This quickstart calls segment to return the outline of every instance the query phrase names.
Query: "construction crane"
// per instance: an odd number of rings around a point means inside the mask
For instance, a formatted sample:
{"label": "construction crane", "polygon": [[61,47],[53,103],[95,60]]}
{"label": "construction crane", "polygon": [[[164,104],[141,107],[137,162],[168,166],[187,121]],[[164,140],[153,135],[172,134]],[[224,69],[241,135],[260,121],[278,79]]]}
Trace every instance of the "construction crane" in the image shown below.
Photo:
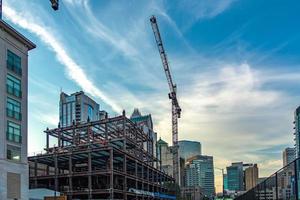
{"label": "construction crane", "polygon": [[53,9],[53,10],[57,11],[59,8],[59,0],[50,0],[51,6]]}
{"label": "construction crane", "polygon": [[179,149],[178,142],[178,120],[181,116],[181,109],[178,102],[176,92],[176,84],[173,82],[167,57],[162,41],[157,22],[157,21],[154,15],[150,19],[151,24],[160,55],[167,80],[169,87],[170,92],[168,95],[171,100],[172,104],[172,131],[173,153],[173,177],[174,177],[177,184],[180,185],[180,177],[179,162],[178,147]]}

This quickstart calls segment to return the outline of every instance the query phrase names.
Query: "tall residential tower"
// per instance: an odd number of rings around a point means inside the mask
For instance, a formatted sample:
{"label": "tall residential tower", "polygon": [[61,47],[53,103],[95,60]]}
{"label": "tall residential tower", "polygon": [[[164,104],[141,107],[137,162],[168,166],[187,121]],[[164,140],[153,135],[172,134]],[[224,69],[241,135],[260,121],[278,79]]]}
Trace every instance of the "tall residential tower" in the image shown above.
{"label": "tall residential tower", "polygon": [[28,111],[27,107],[28,101],[28,52],[36,47],[34,43],[33,43],[5,22],[0,19],[0,103],[1,101],[0,108],[0,200],[5,199],[9,200],[14,199],[28,200],[28,174],[27,149],[27,124],[28,126],[27,117]]}
{"label": "tall residential tower", "polygon": [[296,154],[296,158],[300,157],[299,154],[300,156],[300,106],[295,110],[294,117],[294,123],[295,127],[294,125],[295,133],[294,131],[295,138],[295,142]]}

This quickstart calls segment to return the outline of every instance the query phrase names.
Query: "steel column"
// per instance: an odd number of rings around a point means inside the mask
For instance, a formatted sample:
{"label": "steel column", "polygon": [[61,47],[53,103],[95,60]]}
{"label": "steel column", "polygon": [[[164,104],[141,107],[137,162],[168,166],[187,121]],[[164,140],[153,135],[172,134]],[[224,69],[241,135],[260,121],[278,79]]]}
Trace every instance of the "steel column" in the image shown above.
{"label": "steel column", "polygon": [[110,199],[114,199],[114,184],[113,182],[114,178],[113,167],[114,169],[113,164],[113,149],[110,149]]}

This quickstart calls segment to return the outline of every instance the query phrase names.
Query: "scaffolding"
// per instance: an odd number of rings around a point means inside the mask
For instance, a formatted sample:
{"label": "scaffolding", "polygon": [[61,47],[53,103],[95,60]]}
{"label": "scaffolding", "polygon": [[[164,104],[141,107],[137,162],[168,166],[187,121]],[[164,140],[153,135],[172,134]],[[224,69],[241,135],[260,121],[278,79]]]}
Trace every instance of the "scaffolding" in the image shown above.
{"label": "scaffolding", "polygon": [[[142,128],[137,125],[127,118],[124,111],[123,115],[111,118],[107,118],[97,121],[82,123],[73,123],[73,125],[66,127],[59,127],[51,130],[47,128],[46,132],[46,147],[44,153],[29,157],[29,166],[30,188],[47,188],[64,194],[70,199],[175,199],[174,192],[168,185],[175,183],[174,179],[158,169],[157,165],[158,159],[153,154],[153,152],[147,152],[144,147],[144,144],[153,142],[152,138],[143,132]],[[48,146],[50,139],[55,139],[57,146],[52,147]]]}

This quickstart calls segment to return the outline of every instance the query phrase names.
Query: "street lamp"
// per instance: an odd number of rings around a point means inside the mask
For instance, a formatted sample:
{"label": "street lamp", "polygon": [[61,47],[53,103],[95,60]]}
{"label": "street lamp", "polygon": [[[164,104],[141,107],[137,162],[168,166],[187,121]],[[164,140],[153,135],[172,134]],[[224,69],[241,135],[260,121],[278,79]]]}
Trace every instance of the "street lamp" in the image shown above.
{"label": "street lamp", "polygon": [[225,195],[224,191],[225,193],[224,182],[224,170],[225,169],[216,167],[214,168],[222,171],[222,191],[223,197],[224,199],[224,193]]}

